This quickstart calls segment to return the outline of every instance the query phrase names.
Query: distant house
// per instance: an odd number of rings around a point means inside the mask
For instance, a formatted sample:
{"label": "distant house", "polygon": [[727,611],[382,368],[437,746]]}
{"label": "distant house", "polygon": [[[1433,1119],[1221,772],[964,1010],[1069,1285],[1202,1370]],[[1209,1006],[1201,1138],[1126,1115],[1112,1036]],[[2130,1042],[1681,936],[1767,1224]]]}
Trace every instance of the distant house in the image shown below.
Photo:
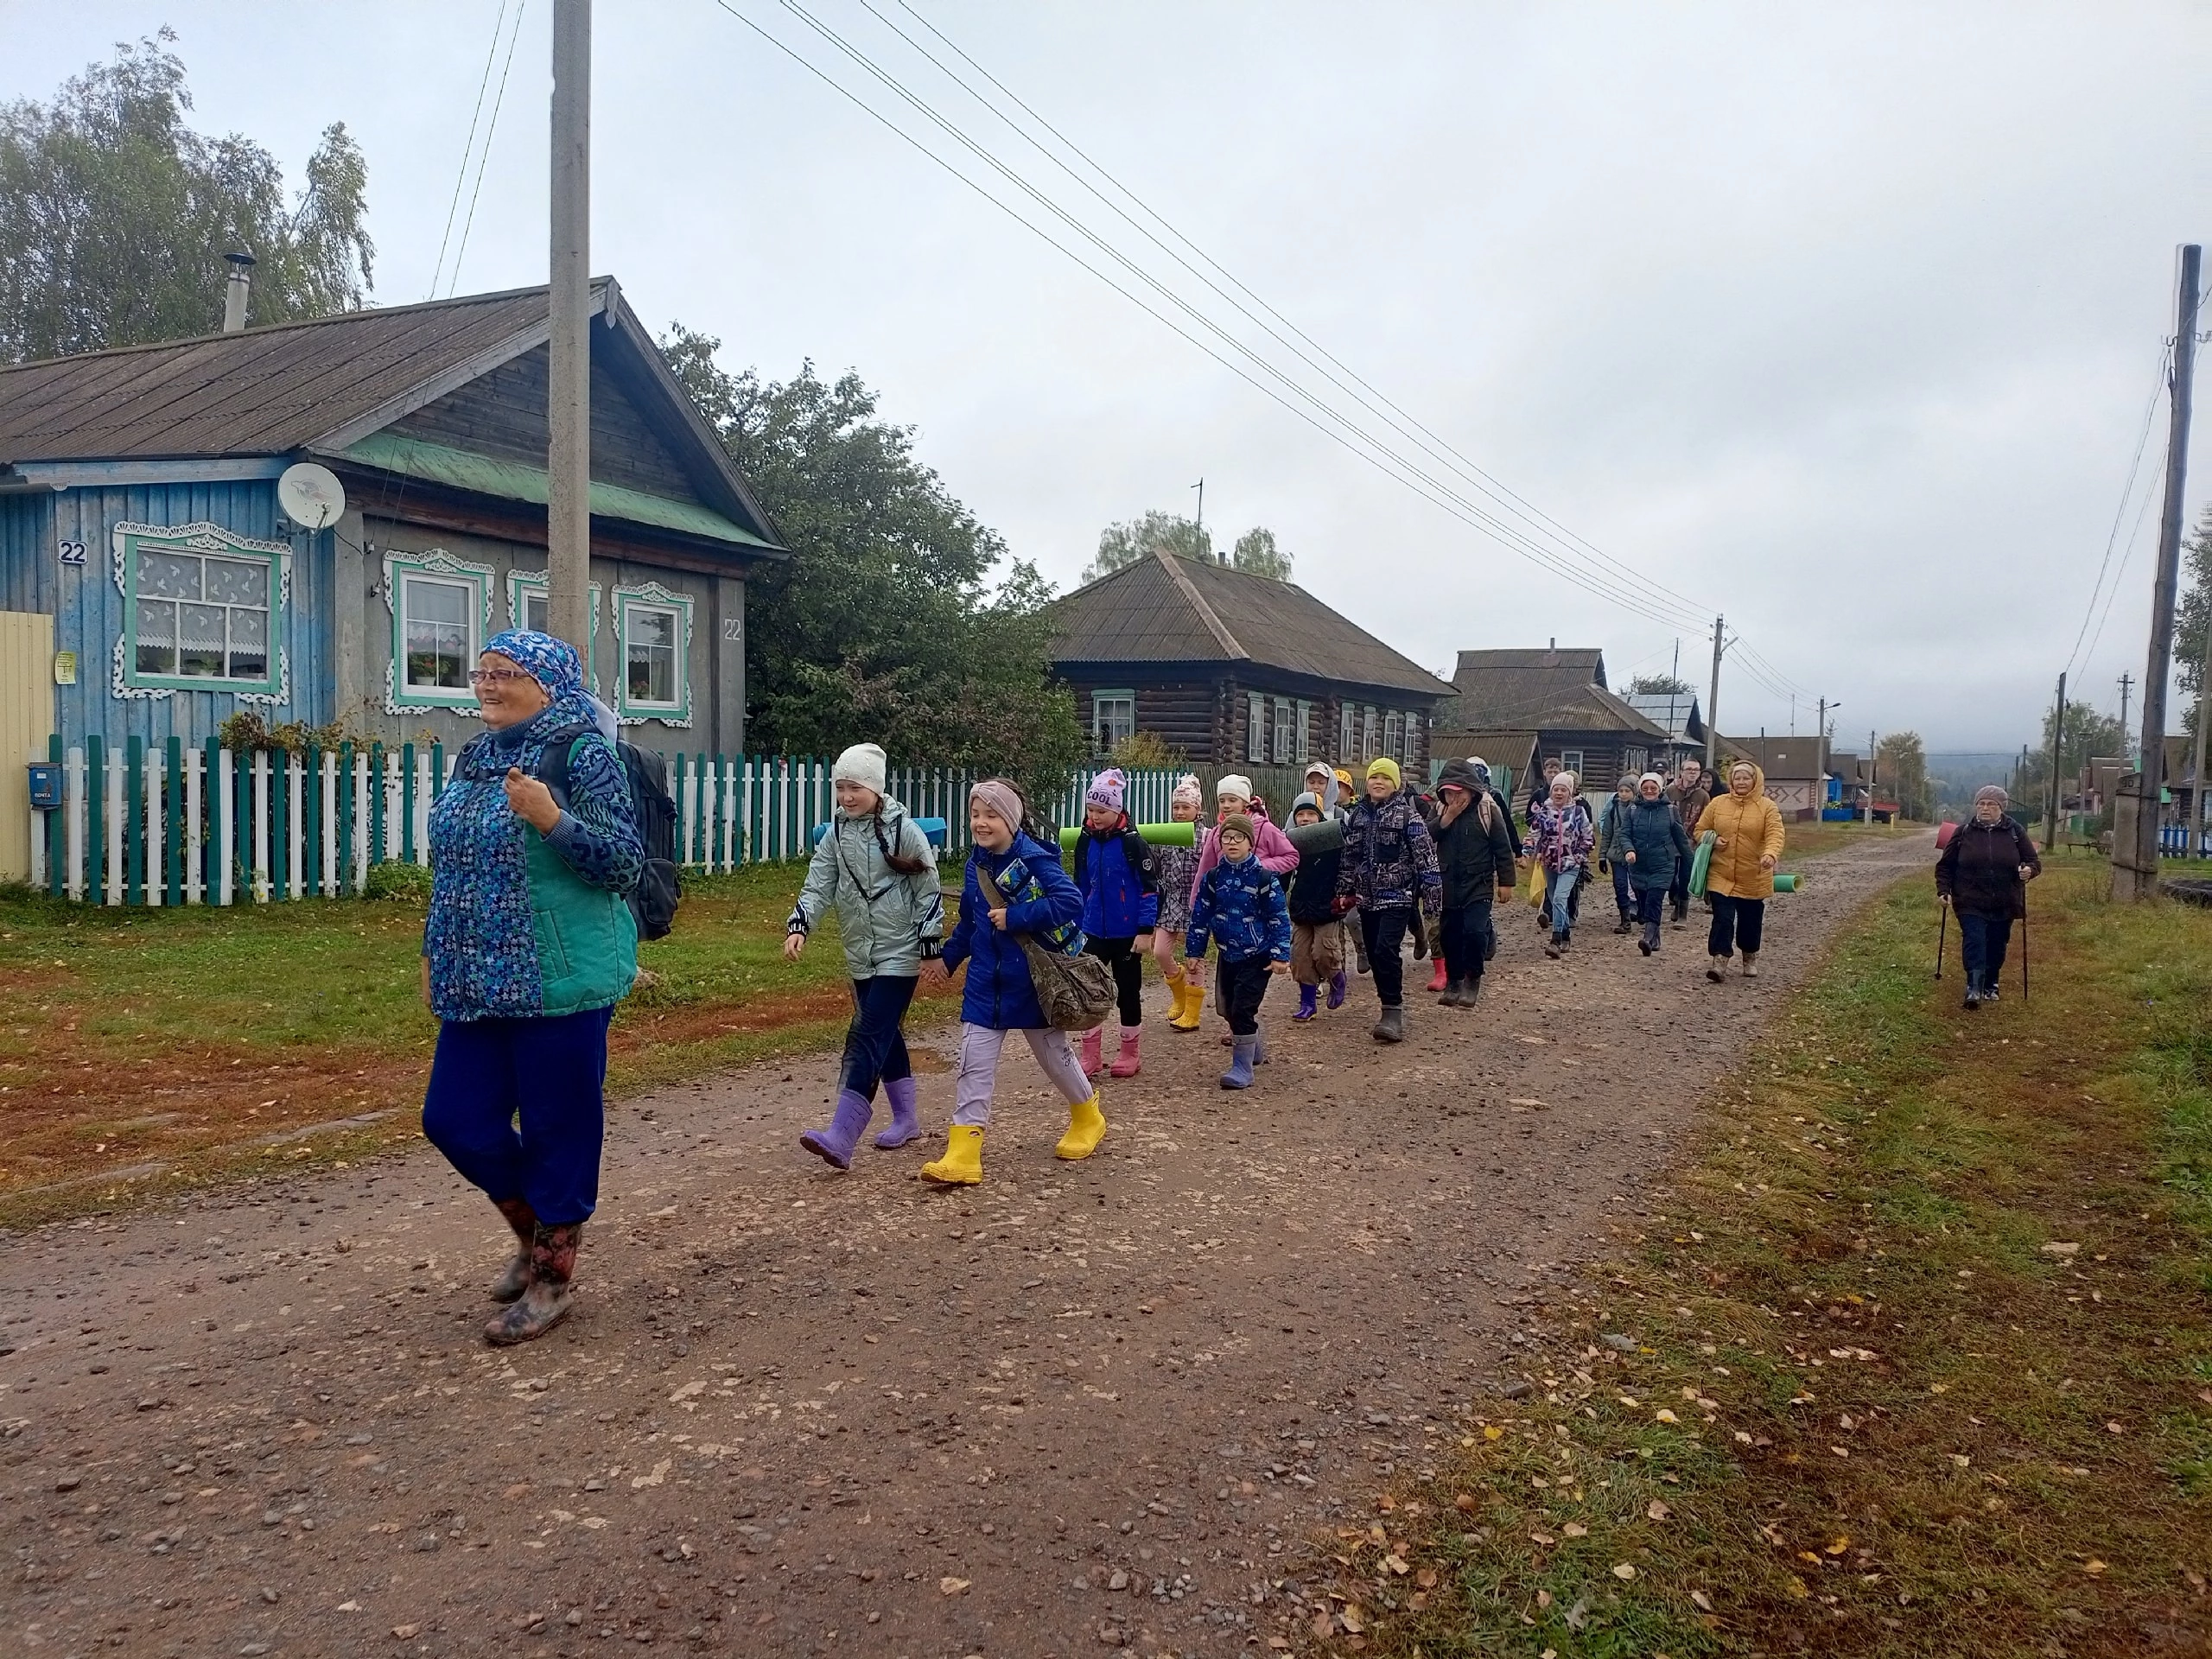
{"label": "distant house", "polygon": [[[549,296],[538,288],[382,309],[0,368],[0,607],[51,616],[55,727],[72,747],[86,737],[203,740],[238,710],[391,740],[429,734],[453,746],[480,729],[468,677],[484,639],[507,625],[542,626],[546,607]],[[786,557],[775,530],[611,279],[600,278],[591,296],[591,679],[624,722],[690,747],[735,752],[744,745],[746,577],[757,565]],[[276,480],[300,460],[325,465],[344,485],[346,510],[331,527],[315,531],[283,517]]]}
{"label": "distant house", "polygon": [[1623,702],[1668,734],[1662,753],[1664,763],[1657,769],[1669,773],[1682,757],[1694,754],[1702,760],[1707,733],[1695,693],[1638,693],[1631,691],[1622,695]]}
{"label": "distant house", "polygon": [[1725,781],[1726,768],[1738,760],[1748,760],[1758,766],[1765,776],[1766,791],[1786,817],[1814,817],[1827,797],[1820,741],[1815,737],[1738,739],[1721,736],[1716,740],[1716,763]]}
{"label": "distant house", "polygon": [[[1602,650],[1553,647],[1461,651],[1453,679],[1456,697],[1438,714],[1437,751],[1453,754],[1482,753],[1494,761],[1498,759],[1478,744],[1487,734],[1495,744],[1506,734],[1534,734],[1536,765],[1554,758],[1576,775],[1585,793],[1609,792],[1623,775],[1635,777],[1665,758],[1670,733],[1607,688]],[[1516,783],[1516,794],[1525,798],[1528,790]]]}
{"label": "distant house", "polygon": [[1204,768],[1295,767],[1316,757],[1350,766],[1388,754],[1426,779],[1432,715],[1452,688],[1293,583],[1157,551],[1075,591],[1056,602],[1052,671],[1072,688],[1097,754],[1138,731],[1154,734]]}

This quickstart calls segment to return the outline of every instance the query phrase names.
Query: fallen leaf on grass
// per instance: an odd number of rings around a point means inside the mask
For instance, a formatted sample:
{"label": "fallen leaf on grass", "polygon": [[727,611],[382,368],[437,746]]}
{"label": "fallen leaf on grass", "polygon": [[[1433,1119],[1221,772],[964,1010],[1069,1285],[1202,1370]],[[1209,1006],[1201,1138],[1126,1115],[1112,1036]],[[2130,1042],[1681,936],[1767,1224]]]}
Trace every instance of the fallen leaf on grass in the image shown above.
{"label": "fallen leaf on grass", "polygon": [[1671,1510],[1663,1501],[1654,1499],[1647,1505],[1646,1513],[1647,1518],[1655,1522],[1663,1522],[1670,1517]]}
{"label": "fallen leaf on grass", "polygon": [[1713,1611],[1713,1604],[1709,1597],[1703,1591],[1693,1591],[1690,1598],[1694,1604],[1702,1611],[1709,1612]]}
{"label": "fallen leaf on grass", "polygon": [[1556,1542],[1556,1539],[1550,1535],[1540,1531],[1529,1534],[1531,1541],[1543,1546],[1550,1546]]}
{"label": "fallen leaf on grass", "polygon": [[1365,1628],[1360,1609],[1355,1605],[1347,1604],[1341,1611],[1338,1617],[1346,1631],[1355,1635],[1362,1633]]}
{"label": "fallen leaf on grass", "polygon": [[1458,1495],[1454,1501],[1455,1506],[1459,1511],[1472,1513],[1478,1507],[1478,1502],[1471,1494],[1464,1492]]}
{"label": "fallen leaf on grass", "polygon": [[955,1577],[946,1576],[939,1579],[938,1586],[941,1593],[948,1597],[958,1595],[971,1586],[969,1580]]}
{"label": "fallen leaf on grass", "polygon": [[1624,1562],[1615,1564],[1611,1570],[1613,1575],[1624,1580],[1631,1580],[1637,1576],[1637,1570],[1632,1564]]}
{"label": "fallen leaf on grass", "polygon": [[2085,1563],[2083,1570],[2087,1573],[2093,1575],[2101,1573],[2107,1570],[2107,1564],[2101,1560],[2092,1559]]}
{"label": "fallen leaf on grass", "polygon": [[1968,1467],[1971,1462],[1970,1457],[1965,1454],[1949,1453],[1951,1462],[1956,1467],[1961,1469]]}
{"label": "fallen leaf on grass", "polygon": [[1826,1553],[1832,1556],[1842,1555],[1850,1547],[1850,1541],[1847,1535],[1841,1535],[1826,1546]]}
{"label": "fallen leaf on grass", "polygon": [[1390,1572],[1402,1576],[1407,1574],[1410,1570],[1409,1565],[1399,1555],[1394,1553],[1385,1556],[1383,1564]]}
{"label": "fallen leaf on grass", "polygon": [[2075,1255],[2081,1247],[2077,1242],[2061,1242],[2054,1241],[2046,1243],[2040,1247],[2043,1253],[2062,1257],[2068,1257]]}
{"label": "fallen leaf on grass", "polygon": [[1563,1526],[1562,1532],[1567,1537],[1578,1538],[1587,1535],[1587,1528],[1580,1522],[1568,1522]]}
{"label": "fallen leaf on grass", "polygon": [[1676,1423],[1680,1421],[1673,1410],[1664,1408],[1660,1408],[1655,1414],[1656,1421],[1671,1424]]}
{"label": "fallen leaf on grass", "polygon": [[1433,1569],[1423,1568],[1416,1575],[1416,1583],[1422,1590],[1433,1590],[1439,1583],[1439,1576]]}
{"label": "fallen leaf on grass", "polygon": [[1502,1438],[1504,1430],[1494,1425],[1486,1427],[1484,1430],[1484,1438],[1488,1440],[1495,1441]]}
{"label": "fallen leaf on grass", "polygon": [[1547,1609],[1553,1605],[1554,1599],[1549,1590],[1539,1588],[1536,1592],[1535,1598],[1538,1607]]}

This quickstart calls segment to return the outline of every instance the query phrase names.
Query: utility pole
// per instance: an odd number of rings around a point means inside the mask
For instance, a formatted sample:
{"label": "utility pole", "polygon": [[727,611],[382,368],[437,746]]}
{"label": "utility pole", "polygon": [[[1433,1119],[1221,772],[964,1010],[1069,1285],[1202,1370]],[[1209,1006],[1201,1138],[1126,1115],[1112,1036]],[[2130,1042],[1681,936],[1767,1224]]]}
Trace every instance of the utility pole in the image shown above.
{"label": "utility pole", "polygon": [[2126,894],[2121,860],[2114,858],[2113,897],[2150,898],[2157,890],[2158,808],[2164,773],[2166,685],[2171,666],[2183,517],[2202,248],[2193,243],[2182,248],[2172,373],[2167,465],[2146,670],[2143,683],[2141,756],[2138,765],[2132,870],[2126,871]]}
{"label": "utility pole", "polygon": [[[2120,678],[2120,722],[2122,728],[2122,745],[2124,751],[2132,738],[2132,731],[2128,722],[2128,712],[2133,679],[2132,675],[2125,673]],[[2120,758],[2123,761],[2131,757],[2124,753]]]}
{"label": "utility pole", "polygon": [[588,660],[590,620],[588,598],[590,547],[589,496],[589,90],[591,0],[554,0],[550,172],[548,564],[550,629]]}
{"label": "utility pole", "polygon": [[2208,616],[2200,671],[2199,692],[2196,709],[2196,725],[2191,778],[2191,836],[2190,856],[2202,855],[2204,819],[2202,781],[2207,756],[2208,715],[2212,713],[2212,616]]}
{"label": "utility pole", "polygon": [[1718,689],[1724,645],[1723,637],[1724,618],[1717,614],[1715,619],[1710,685],[1705,721],[1707,734],[1704,766],[1708,777],[1712,773],[1716,759]]}
{"label": "utility pole", "polygon": [[2056,706],[2050,750],[2045,819],[2044,846],[2047,849],[2056,845],[2057,818],[2063,805],[2059,774],[2063,741],[2063,728],[2066,712],[2066,674],[2063,671],[2057,679]]}
{"label": "utility pole", "polygon": [[1202,477],[1193,486],[1197,493],[1196,538],[1198,550],[1204,552],[1205,545],[1203,532],[1203,505],[1205,480]]}
{"label": "utility pole", "polygon": [[1824,696],[1819,699],[1819,711],[1817,716],[1815,786],[1816,797],[1815,803],[1815,823],[1819,822],[1824,813],[1827,798],[1826,761],[1827,741],[1827,702]]}
{"label": "utility pole", "polygon": [[1871,827],[1874,820],[1874,799],[1878,766],[1877,753],[1878,746],[1878,734],[1876,728],[1870,728],[1866,780],[1866,799],[1865,823]]}

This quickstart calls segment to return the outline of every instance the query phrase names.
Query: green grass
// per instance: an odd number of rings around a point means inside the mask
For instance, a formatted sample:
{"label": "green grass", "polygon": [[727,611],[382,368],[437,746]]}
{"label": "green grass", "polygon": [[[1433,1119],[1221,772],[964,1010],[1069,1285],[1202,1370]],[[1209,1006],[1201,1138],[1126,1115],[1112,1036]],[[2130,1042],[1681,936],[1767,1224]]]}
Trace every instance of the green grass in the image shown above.
{"label": "green grass", "polygon": [[2212,914],[2177,906],[2115,909],[2103,902],[2106,866],[2083,859],[2036,886],[2032,1005],[2019,1005],[2016,960],[2003,1002],[1975,1016],[1958,1009],[1956,951],[1941,986],[1929,977],[1936,918],[1923,878],[1877,899],[1715,1102],[1710,1141],[1589,1272],[1540,1310],[1543,1341],[1528,1399],[1473,1408],[1433,1483],[1378,1501],[1373,1529],[1340,1532],[1325,1638],[1312,1605],[1294,1636],[1385,1655],[1671,1656],[1796,1652],[1975,1659],[2048,1652],[2199,1651],[2212,1627]]}
{"label": "green grass", "polygon": [[[409,1138],[436,1028],[418,993],[422,909],[407,902],[338,900],[219,909],[107,909],[65,905],[16,888],[0,898],[0,1220],[15,1222],[113,1202],[274,1160],[334,1161]],[[817,936],[798,965],[782,961],[783,924],[803,871],[796,864],[689,878],[676,932],[639,951],[651,979],[618,1013],[611,1043],[610,1092],[614,1096],[836,1039],[846,1016],[846,977],[833,924]],[[163,1173],[103,1184],[97,1177],[156,1165]],[[302,1137],[300,1131],[353,1118],[376,1120]]]}

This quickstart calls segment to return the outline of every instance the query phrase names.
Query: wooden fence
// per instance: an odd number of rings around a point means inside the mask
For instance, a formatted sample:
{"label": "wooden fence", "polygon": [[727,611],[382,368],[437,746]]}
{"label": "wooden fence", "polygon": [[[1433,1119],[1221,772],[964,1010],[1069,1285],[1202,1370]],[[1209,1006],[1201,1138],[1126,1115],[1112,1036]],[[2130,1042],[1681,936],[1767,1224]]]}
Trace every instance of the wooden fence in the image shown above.
{"label": "wooden fence", "polygon": [[[377,864],[428,864],[429,807],[451,777],[454,759],[441,745],[358,746],[236,753],[214,741],[188,749],[176,739],[150,746],[137,736],[117,747],[95,737],[65,751],[59,736],[48,739],[48,760],[62,769],[62,806],[31,815],[31,884],[57,897],[109,906],[226,905],[359,895]],[[688,868],[712,872],[804,858],[835,808],[830,761],[822,758],[665,754],[677,816],[677,861]],[[964,853],[969,842],[965,802],[975,774],[955,767],[895,767],[888,788],[915,817],[944,819],[948,853]],[[1131,773],[1128,810],[1141,823],[1166,819],[1175,772]],[[1091,773],[1082,772],[1041,809],[1057,824],[1077,823]]]}

